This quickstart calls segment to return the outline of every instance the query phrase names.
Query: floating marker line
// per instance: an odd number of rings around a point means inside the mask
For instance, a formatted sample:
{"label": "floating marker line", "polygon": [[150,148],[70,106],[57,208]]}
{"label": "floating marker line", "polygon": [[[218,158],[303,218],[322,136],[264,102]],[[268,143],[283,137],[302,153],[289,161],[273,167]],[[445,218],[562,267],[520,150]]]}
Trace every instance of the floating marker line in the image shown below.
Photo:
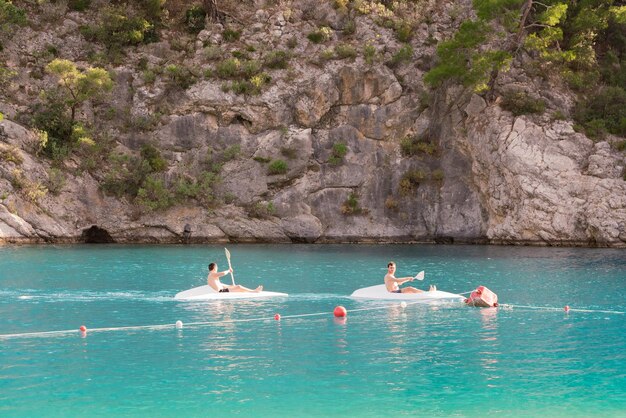
{"label": "floating marker line", "polygon": [[[176,323],[172,324],[140,325],[134,326],[112,327],[90,328],[85,331],[90,333],[97,332],[118,331],[141,330],[153,329],[154,330],[176,328]],[[215,325],[230,323],[237,323],[263,321],[275,321],[274,315],[270,317],[234,319],[230,319],[210,321],[194,322],[185,323],[184,326],[192,326]],[[34,337],[80,333],[76,328],[71,330],[46,331],[38,332],[6,334],[0,334],[0,339],[4,339],[26,337]],[[329,315],[329,312],[319,312],[317,313],[310,313],[290,315],[281,315],[281,319],[288,319],[317,316]],[[373,310],[386,309],[394,305],[387,304],[385,305],[371,307],[351,309],[350,312],[355,312]],[[414,304],[424,303],[424,300],[413,302],[405,302],[406,306]]]}
{"label": "floating marker line", "polygon": [[[179,329],[176,323],[172,324],[165,324],[145,325],[114,327],[106,327],[87,329],[89,333],[97,332],[118,331],[145,330]],[[76,329],[67,330],[47,331],[9,334],[0,334],[0,340],[14,338],[42,337],[45,336],[84,333]],[[277,319],[273,316],[268,317],[231,319],[185,323],[184,326],[194,326],[217,325],[232,323],[257,322],[260,321],[274,321]],[[562,308],[504,304],[500,304],[499,308],[515,308],[552,311],[562,311]],[[582,309],[570,308],[569,312],[597,313],[618,314],[626,314],[622,311],[604,310]],[[329,315],[329,312],[324,312],[310,313],[280,316],[279,319],[290,319],[306,317]],[[356,312],[386,309],[395,306],[396,303],[370,307],[350,309],[349,312]],[[424,304],[428,301],[421,300],[411,302],[401,301],[404,305],[399,305],[404,307],[416,304]]]}
{"label": "floating marker line", "polygon": [[[559,311],[563,311],[563,308],[550,307],[532,306],[519,305],[505,304],[501,304],[500,307],[503,308],[518,308],[536,310]],[[620,314],[622,315],[626,313],[622,311],[604,310],[586,309],[568,308],[567,310],[570,312],[598,313],[616,314]]]}

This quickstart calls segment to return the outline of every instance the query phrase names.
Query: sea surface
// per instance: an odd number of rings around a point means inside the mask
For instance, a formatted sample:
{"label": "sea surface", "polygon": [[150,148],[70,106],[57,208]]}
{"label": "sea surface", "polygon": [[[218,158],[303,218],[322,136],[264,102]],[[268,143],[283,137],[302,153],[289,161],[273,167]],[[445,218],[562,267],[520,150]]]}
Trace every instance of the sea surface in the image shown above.
{"label": "sea surface", "polygon": [[[603,249],[412,245],[229,245],[236,282],[251,287],[261,284],[268,290],[290,293],[288,298],[252,301],[180,302],[172,298],[177,292],[206,283],[207,264],[214,260],[222,271],[228,267],[223,246],[155,246],[85,245],[77,246],[0,246],[0,416],[5,417],[330,417],[487,417],[626,417],[626,250]],[[398,263],[397,277],[411,276],[424,269],[427,279],[411,284],[426,290],[433,283],[441,290],[463,294],[482,284],[498,294],[502,306],[496,309],[472,308],[457,304],[407,304],[354,300],[348,297],[355,289],[381,283],[390,259]],[[333,318],[333,309],[340,304],[349,311],[346,319]],[[7,335],[67,330],[57,334]],[[175,321],[182,321],[183,329],[175,329]],[[82,324],[89,330],[84,334],[77,330]]]}

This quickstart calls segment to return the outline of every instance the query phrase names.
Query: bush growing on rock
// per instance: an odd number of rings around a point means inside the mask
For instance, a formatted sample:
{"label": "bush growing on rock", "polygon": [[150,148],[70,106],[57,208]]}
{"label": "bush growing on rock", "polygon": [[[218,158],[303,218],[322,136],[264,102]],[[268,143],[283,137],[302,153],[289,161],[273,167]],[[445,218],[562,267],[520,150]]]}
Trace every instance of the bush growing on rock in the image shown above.
{"label": "bush growing on rock", "polygon": [[125,154],[111,153],[108,158],[108,169],[101,184],[101,187],[105,193],[119,197],[127,196],[134,198],[142,185],[143,180],[153,171],[148,161]]}
{"label": "bush growing on rock", "polygon": [[24,25],[27,23],[27,19],[25,10],[18,7],[12,4],[11,0],[0,0],[0,31],[4,32],[8,30],[10,25]]}
{"label": "bush growing on rock", "polygon": [[162,156],[159,150],[151,144],[144,144],[141,148],[140,153],[141,157],[147,162],[151,170],[155,172],[165,171],[167,168],[167,162]]}
{"label": "bush growing on rock", "polygon": [[511,54],[505,51],[497,50],[484,50],[479,47],[487,42],[489,36],[492,32],[490,25],[482,20],[477,21],[466,21],[462,23],[458,30],[452,38],[440,43],[437,48],[438,64],[424,75],[424,81],[434,87],[438,87],[447,80],[454,80],[478,92],[485,91],[488,87],[488,82],[493,72],[506,67],[512,59]]}
{"label": "bush growing on rock", "polygon": [[363,54],[365,62],[369,65],[373,65],[374,62],[376,58],[377,52],[375,46],[370,43],[366,43],[363,48]]}
{"label": "bush growing on rock", "polygon": [[394,54],[388,64],[388,66],[392,67],[396,67],[405,62],[410,62],[413,57],[413,49],[409,44],[405,44]]}
{"label": "bush growing on rock", "polygon": [[317,44],[327,42],[332,38],[332,31],[329,27],[323,26],[315,31],[308,33],[307,37],[310,41]]}
{"label": "bush growing on rock", "polygon": [[283,174],[287,172],[288,170],[288,166],[286,162],[282,160],[278,159],[271,162],[268,167],[268,174],[273,175]]}
{"label": "bush growing on rock", "polygon": [[51,194],[55,195],[55,196],[59,195],[61,191],[65,185],[66,181],[66,177],[63,171],[59,169],[55,168],[51,168],[47,170],[48,176],[47,188]]}
{"label": "bush growing on rock", "polygon": [[408,170],[402,177],[399,184],[399,191],[400,195],[404,196],[408,196],[414,192],[422,181],[427,177],[426,173],[421,170]]}
{"label": "bush growing on rock", "polygon": [[217,75],[221,78],[232,78],[238,75],[241,67],[241,63],[239,59],[235,58],[229,58],[224,60],[217,64],[216,71]]}
{"label": "bush growing on rock", "polygon": [[590,138],[599,138],[608,132],[620,136],[626,136],[626,89],[616,86],[610,86],[599,89],[593,93],[585,100],[579,101],[576,106],[574,112],[574,118]]}
{"label": "bush growing on rock", "polygon": [[354,35],[356,32],[357,27],[356,26],[356,22],[352,19],[348,19],[345,23],[343,27],[343,34],[346,36]]}
{"label": "bush growing on rock", "polygon": [[140,4],[145,13],[146,17],[152,22],[159,22],[163,19],[164,11],[164,6],[167,0],[141,0]]}
{"label": "bush growing on rock", "polygon": [[264,65],[269,68],[274,69],[287,69],[289,60],[290,57],[288,53],[284,51],[272,51],[265,57],[264,61]]}
{"label": "bush growing on rock", "polygon": [[175,203],[171,193],[165,185],[163,180],[153,175],[149,175],[142,184],[137,193],[136,201],[141,207],[150,211],[164,210],[170,207]]}
{"label": "bush growing on rock", "polygon": [[390,210],[394,210],[394,211],[398,209],[398,203],[396,199],[391,195],[390,195],[386,198],[385,203],[385,207]]}
{"label": "bush growing on rock", "polygon": [[99,42],[106,46],[109,53],[120,53],[124,46],[134,45],[155,40],[153,35],[154,26],[144,18],[140,16],[135,15],[126,8],[122,6],[112,6],[103,8],[101,22],[99,26],[81,26],[81,32],[87,40]]}
{"label": "bush growing on rock", "polygon": [[75,123],[77,107],[88,100],[100,97],[109,92],[113,87],[113,83],[107,71],[101,68],[89,68],[81,72],[72,61],[61,59],[55,59],[46,66],[46,71],[58,77],[59,90],[63,92],[66,105],[69,107],[71,123]]}
{"label": "bush growing on rock", "polygon": [[352,58],[350,59],[356,58],[357,54],[357,52],[355,48],[351,45],[347,44],[340,44],[335,47],[335,52],[338,58],[341,59]]}
{"label": "bush growing on rock", "polygon": [[171,84],[184,90],[188,88],[196,82],[196,77],[188,67],[181,66],[174,64],[170,64],[165,67],[165,74],[167,78]]}
{"label": "bush growing on rock", "polygon": [[513,113],[514,116],[518,116],[528,114],[539,114],[544,112],[545,108],[545,101],[539,98],[538,99],[534,98],[527,93],[522,91],[511,91],[513,92],[508,92],[503,95],[503,100],[501,104],[502,108]]}
{"label": "bush growing on rock", "polygon": [[359,205],[358,196],[355,192],[351,192],[346,201],[342,204],[341,209],[342,214],[347,215],[358,215],[362,213],[363,209]]}
{"label": "bush growing on rock", "polygon": [[205,28],[205,19],[206,13],[203,7],[199,5],[195,5],[185,11],[185,24],[187,29],[190,33],[197,34]]}
{"label": "bush growing on rock", "polygon": [[347,153],[348,149],[346,144],[342,142],[338,142],[333,145],[332,152],[329,158],[328,163],[334,166],[340,165],[343,161],[343,159]]}
{"label": "bush growing on rock", "polygon": [[436,169],[432,171],[431,175],[431,179],[435,181],[442,181],[444,178],[444,171],[441,169]]}
{"label": "bush growing on rock", "polygon": [[238,158],[241,152],[241,148],[239,144],[235,144],[225,149],[221,156],[222,161],[227,162],[235,159]]}
{"label": "bush growing on rock", "polygon": [[242,31],[230,28],[225,28],[223,32],[222,33],[222,39],[226,42],[233,42],[239,40]]}
{"label": "bush growing on rock", "polygon": [[421,154],[433,155],[437,153],[438,148],[436,143],[428,139],[428,135],[419,136],[415,135],[413,136],[408,136],[404,138],[400,141],[400,146],[402,155],[406,157],[410,157],[415,156]]}
{"label": "bush growing on rock", "polygon": [[[21,155],[19,150],[15,146],[11,147],[5,146],[4,144],[0,144],[0,160],[12,163],[16,165],[21,165],[23,162],[23,158]],[[1,117],[0,120],[1,122]]]}
{"label": "bush growing on rock", "polygon": [[67,4],[69,9],[75,11],[83,11],[89,8],[91,4],[91,0],[68,0]]}
{"label": "bush growing on rock", "polygon": [[41,199],[46,196],[48,190],[44,185],[36,181],[32,181],[24,175],[22,170],[16,168],[12,170],[10,180],[14,189],[19,191],[22,195],[30,201],[36,204]]}
{"label": "bush growing on rock", "polygon": [[73,62],[67,60],[55,59],[46,66],[46,71],[58,77],[58,89],[43,94],[43,102],[34,105],[32,122],[34,127],[47,132],[47,140],[44,146],[43,150],[46,155],[54,159],[62,159],[71,152],[81,139],[85,137],[85,127],[77,121],[77,111],[82,104],[90,100],[102,97],[112,89],[113,83],[109,75],[103,68],[89,68],[83,71],[79,70]]}
{"label": "bush growing on rock", "polygon": [[255,202],[251,207],[248,213],[250,217],[264,219],[268,218],[274,215],[276,211],[273,202]]}
{"label": "bush growing on rock", "polygon": [[413,33],[413,28],[411,24],[406,21],[402,20],[394,23],[394,29],[396,37],[399,41],[405,43],[410,41],[412,37]]}
{"label": "bush growing on rock", "polygon": [[219,181],[219,177],[214,172],[203,172],[198,179],[195,178],[189,175],[179,175],[177,179],[174,182],[173,190],[174,200],[174,204],[183,203],[190,199],[194,199],[204,207],[208,208],[212,207],[215,202],[214,190],[215,184]]}

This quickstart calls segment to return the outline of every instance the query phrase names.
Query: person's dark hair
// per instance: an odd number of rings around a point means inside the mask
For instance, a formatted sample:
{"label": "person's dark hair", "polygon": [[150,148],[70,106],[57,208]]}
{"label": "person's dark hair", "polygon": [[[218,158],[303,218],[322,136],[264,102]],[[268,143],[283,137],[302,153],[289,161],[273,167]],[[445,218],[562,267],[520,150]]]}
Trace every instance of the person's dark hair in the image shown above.
{"label": "person's dark hair", "polygon": [[396,262],[390,261],[387,266],[389,268],[391,266],[396,264],[394,263]]}
{"label": "person's dark hair", "polygon": [[214,262],[210,263],[208,266],[210,272],[211,271],[216,267],[216,263],[212,263]]}

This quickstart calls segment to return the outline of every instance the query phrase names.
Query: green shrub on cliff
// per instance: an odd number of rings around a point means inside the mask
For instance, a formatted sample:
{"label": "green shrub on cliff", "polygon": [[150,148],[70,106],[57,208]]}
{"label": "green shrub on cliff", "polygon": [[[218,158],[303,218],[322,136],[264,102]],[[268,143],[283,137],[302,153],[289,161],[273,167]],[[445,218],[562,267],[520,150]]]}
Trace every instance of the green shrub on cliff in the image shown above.
{"label": "green shrub on cliff", "polygon": [[268,174],[271,175],[283,174],[287,172],[288,170],[288,166],[286,162],[282,160],[278,159],[271,162],[268,167]]}
{"label": "green shrub on cliff", "polygon": [[335,166],[340,165],[343,161],[344,158],[347,153],[348,149],[346,144],[342,142],[338,142],[333,145],[332,152],[330,158],[329,156],[328,162],[330,165]]}
{"label": "green shrub on cliff", "polygon": [[68,5],[68,9],[75,11],[83,11],[89,8],[91,4],[91,0],[68,0],[67,7]]}
{"label": "green shrub on cliff", "polygon": [[230,28],[225,28],[223,32],[222,33],[222,39],[226,42],[233,42],[239,40],[242,31]]}
{"label": "green shrub on cliff", "polygon": [[90,41],[95,41],[104,44],[110,53],[119,53],[125,46],[138,44],[155,40],[154,37],[154,26],[143,17],[134,14],[131,9],[121,6],[109,6],[104,8],[101,13],[101,20],[99,26],[81,26],[81,32],[86,39]]}
{"label": "green shrub on cliff", "polygon": [[411,157],[416,156],[422,154],[433,155],[437,153],[438,149],[437,144],[429,139],[427,135],[418,136],[417,134],[412,136],[408,136],[404,138],[400,141],[400,147],[402,155],[406,157]]}
{"label": "green shrub on cliff", "polygon": [[453,80],[473,89],[478,92],[485,91],[488,87],[488,82],[493,71],[508,67],[512,57],[509,52],[500,50],[484,50],[480,48],[487,40],[492,31],[491,27],[486,22],[480,21],[467,21],[462,23],[458,30],[452,38],[439,44],[437,48],[438,62],[436,66],[425,74],[424,81],[434,87],[438,87],[448,80]]}
{"label": "green shrub on cliff", "polygon": [[145,180],[139,189],[137,194],[136,203],[145,209],[152,211],[163,210],[169,208],[175,203],[171,192],[165,185],[163,180],[153,175],[149,175]]}
{"label": "green shrub on cliff", "polygon": [[267,68],[274,69],[287,69],[290,57],[290,56],[287,52],[278,50],[280,51],[273,51],[267,54],[267,55],[264,59],[264,64]]}
{"label": "green shrub on cliff", "polygon": [[105,193],[119,197],[129,196],[134,199],[144,180],[152,171],[148,161],[127,154],[111,153],[107,160],[107,171],[101,184],[102,189]]}
{"label": "green shrub on cliff", "polygon": [[626,90],[620,87],[611,86],[598,89],[585,100],[578,102],[574,111],[574,118],[590,138],[600,138],[607,132],[620,136],[626,137]]}
{"label": "green shrub on cliff", "polygon": [[504,109],[512,112],[514,116],[529,114],[540,114],[544,112],[545,108],[545,100],[538,98],[539,99],[534,98],[527,93],[522,91],[512,91],[504,94],[501,106]]}
{"label": "green shrub on cliff", "polygon": [[358,196],[355,192],[351,192],[348,197],[346,201],[342,204],[341,209],[342,214],[347,215],[358,215],[363,213],[363,209],[359,206]]}
{"label": "green shrub on cliff", "polygon": [[152,171],[157,172],[165,171],[167,168],[167,162],[162,156],[159,150],[151,144],[145,144],[141,147],[140,154],[142,159],[146,161]]}
{"label": "green shrub on cliff", "polygon": [[62,159],[78,144],[79,140],[85,136],[78,131],[84,131],[84,126],[79,124],[77,112],[80,106],[87,101],[103,97],[112,89],[113,83],[108,73],[100,68],[90,68],[80,71],[73,62],[67,60],[55,59],[46,66],[46,71],[58,78],[58,88],[42,94],[43,101],[33,106],[33,126],[48,133],[48,140],[44,148],[44,153],[54,159]]}
{"label": "green shrub on cliff", "polygon": [[405,44],[394,54],[388,64],[391,67],[395,67],[403,63],[412,61],[413,55],[413,49],[409,44]]}
{"label": "green shrub on cliff", "polygon": [[190,69],[185,66],[182,66],[174,64],[170,64],[165,67],[164,74],[171,84],[172,85],[184,90],[188,88],[196,82],[197,78]]}
{"label": "green shrub on cliff", "polygon": [[205,21],[206,13],[203,7],[199,5],[195,5],[185,11],[185,24],[187,29],[190,33],[197,34],[205,28]]}
{"label": "green shrub on cliff", "polygon": [[0,161],[10,162],[16,165],[21,165],[23,162],[23,158],[17,147],[13,146],[14,147],[10,147],[0,144]]}
{"label": "green shrub on cliff", "polygon": [[308,34],[307,37],[311,42],[316,44],[328,42],[332,37],[333,32],[331,28],[324,26]]}
{"label": "green shrub on cliff", "polygon": [[18,7],[12,4],[11,0],[0,0],[0,30],[4,31],[11,25],[24,25],[27,23],[27,19],[25,10]]}
{"label": "green shrub on cliff", "polygon": [[400,195],[405,196],[412,194],[419,185],[422,182],[426,179],[427,175],[424,171],[420,170],[408,170],[402,177],[399,184],[399,191]]}
{"label": "green shrub on cliff", "polygon": [[266,219],[274,215],[276,211],[275,207],[273,202],[255,202],[250,208],[248,212],[249,216],[255,218]]}

